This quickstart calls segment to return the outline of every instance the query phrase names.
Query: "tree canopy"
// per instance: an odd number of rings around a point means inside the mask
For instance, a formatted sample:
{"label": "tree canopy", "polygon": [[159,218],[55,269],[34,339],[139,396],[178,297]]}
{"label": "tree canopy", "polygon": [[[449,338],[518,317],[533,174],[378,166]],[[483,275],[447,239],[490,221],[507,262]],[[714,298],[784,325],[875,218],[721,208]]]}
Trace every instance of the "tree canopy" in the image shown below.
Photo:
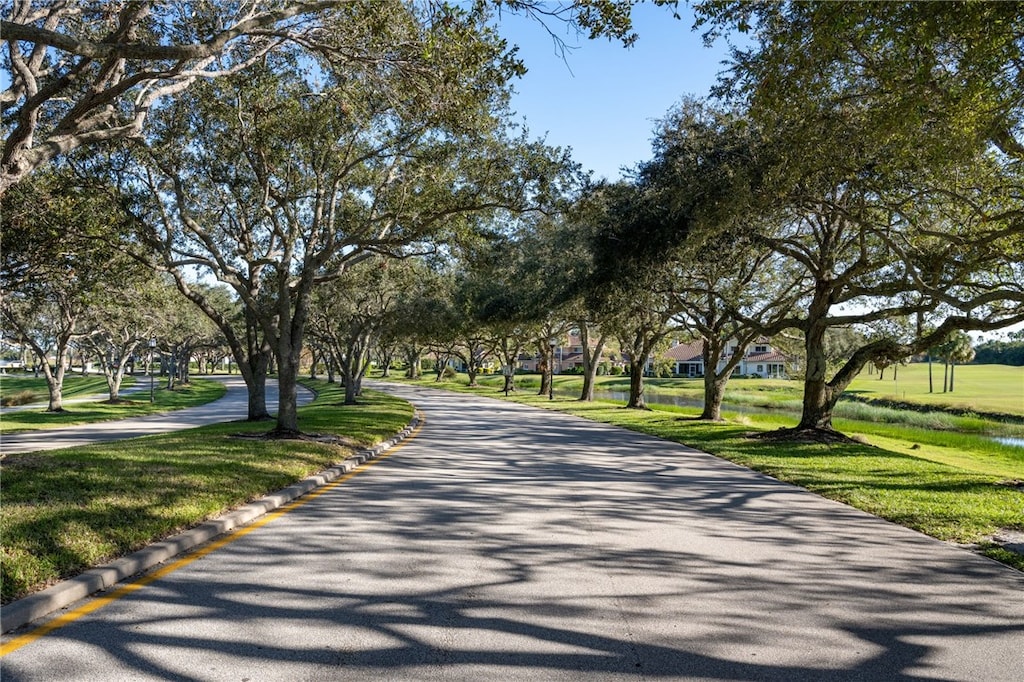
{"label": "tree canopy", "polygon": [[[0,96],[5,137],[0,164],[0,195],[29,174],[64,154],[107,142],[128,140],[144,132],[149,111],[197,84],[243,72],[277,51],[299,51],[311,60],[323,60],[340,67],[377,65],[400,71],[411,66],[403,57],[401,36],[391,35],[393,52],[367,49],[369,45],[379,45],[401,21],[392,21],[412,11],[407,4],[389,1],[365,3],[342,0],[284,0],[275,3],[138,0],[114,0],[105,2],[13,0],[8,15],[0,21],[0,36],[5,44],[0,63],[12,75],[9,87]],[[476,0],[470,10],[477,14],[493,9],[525,14],[539,20],[567,23],[589,32],[592,37],[604,35],[627,43],[634,41],[628,3],[622,0],[579,0],[554,6],[538,0]],[[458,9],[457,4],[430,3],[415,4],[426,23],[448,21]],[[458,34],[447,37],[459,43]]]}

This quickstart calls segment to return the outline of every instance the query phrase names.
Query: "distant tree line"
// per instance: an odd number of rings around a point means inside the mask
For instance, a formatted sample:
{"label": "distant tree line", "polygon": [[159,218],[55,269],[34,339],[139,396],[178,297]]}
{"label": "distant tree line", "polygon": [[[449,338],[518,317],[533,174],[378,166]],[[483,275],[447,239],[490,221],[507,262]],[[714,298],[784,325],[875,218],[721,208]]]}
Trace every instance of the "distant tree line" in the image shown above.
{"label": "distant tree line", "polygon": [[1000,364],[1014,366],[1024,366],[1024,331],[1010,335],[1010,341],[995,340],[984,342],[975,347],[974,364]]}

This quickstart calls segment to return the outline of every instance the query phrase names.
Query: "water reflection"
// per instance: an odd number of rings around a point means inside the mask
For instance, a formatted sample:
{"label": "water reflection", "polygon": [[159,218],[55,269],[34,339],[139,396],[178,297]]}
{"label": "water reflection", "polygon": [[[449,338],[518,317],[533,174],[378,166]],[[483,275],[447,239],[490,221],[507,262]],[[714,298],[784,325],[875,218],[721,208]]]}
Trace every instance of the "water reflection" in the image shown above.
{"label": "water reflection", "polygon": [[[703,407],[703,401],[671,394],[665,394],[646,389],[644,393],[645,402],[652,404],[660,404],[699,409]],[[776,408],[768,408],[725,402],[722,405],[722,411],[736,413],[741,415],[754,414],[773,414],[788,413],[798,417],[798,411],[788,410],[784,407]],[[610,400],[624,403],[628,402],[629,395],[627,391],[594,390],[594,396],[596,400]],[[1024,448],[1024,438],[1018,437],[991,437],[992,441],[1012,447]],[[561,390],[555,388],[555,394],[564,397],[578,398],[579,391]]]}
{"label": "water reflection", "polygon": [[[704,406],[702,401],[673,394],[665,394],[649,389],[644,390],[644,399],[648,403],[700,409]],[[723,402],[721,410],[741,414],[765,414],[778,413],[785,410],[758,407],[727,402]],[[628,402],[629,396],[628,391],[618,391],[594,390],[594,396],[595,400],[605,400],[616,401],[624,403]],[[555,394],[561,397],[579,398],[579,391],[561,390],[555,388]]]}

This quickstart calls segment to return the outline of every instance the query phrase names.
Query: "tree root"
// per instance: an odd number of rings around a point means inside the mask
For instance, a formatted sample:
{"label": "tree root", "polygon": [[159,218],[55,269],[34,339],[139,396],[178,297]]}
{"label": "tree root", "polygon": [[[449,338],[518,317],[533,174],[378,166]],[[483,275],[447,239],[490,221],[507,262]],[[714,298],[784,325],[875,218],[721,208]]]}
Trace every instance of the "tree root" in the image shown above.
{"label": "tree root", "polygon": [[755,439],[773,442],[783,442],[829,444],[848,444],[867,445],[863,442],[832,429],[818,428],[795,428],[782,428],[778,430],[758,433],[752,436]]}
{"label": "tree root", "polygon": [[268,432],[260,433],[239,433],[231,434],[232,438],[263,441],[286,440],[309,442],[355,448],[359,446],[357,442],[350,438],[333,434],[305,433],[298,431],[274,429]]}

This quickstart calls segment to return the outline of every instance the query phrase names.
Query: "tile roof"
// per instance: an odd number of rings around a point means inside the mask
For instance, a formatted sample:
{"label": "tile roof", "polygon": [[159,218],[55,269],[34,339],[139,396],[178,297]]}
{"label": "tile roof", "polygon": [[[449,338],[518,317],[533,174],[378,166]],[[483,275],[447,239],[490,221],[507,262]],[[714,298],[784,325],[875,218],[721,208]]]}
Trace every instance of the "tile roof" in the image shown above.
{"label": "tile roof", "polygon": [[667,350],[663,356],[678,362],[692,362],[702,360],[702,341],[695,341],[687,344],[680,344]]}
{"label": "tile roof", "polygon": [[787,362],[787,357],[783,354],[777,351],[772,350],[767,352],[748,355],[745,359],[746,363],[757,362],[770,362],[783,363]]}

